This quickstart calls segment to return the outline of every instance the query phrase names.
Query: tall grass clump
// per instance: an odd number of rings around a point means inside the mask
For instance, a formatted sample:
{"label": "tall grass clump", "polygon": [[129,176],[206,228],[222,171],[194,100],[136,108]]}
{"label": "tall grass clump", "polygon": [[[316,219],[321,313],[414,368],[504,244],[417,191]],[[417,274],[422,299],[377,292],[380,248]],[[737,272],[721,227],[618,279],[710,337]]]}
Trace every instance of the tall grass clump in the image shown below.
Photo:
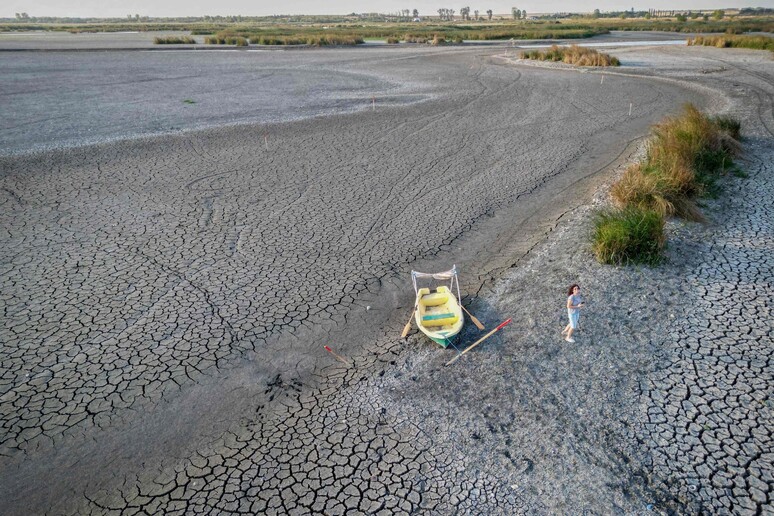
{"label": "tall grass clump", "polygon": [[227,45],[244,46],[248,46],[248,41],[245,37],[237,36],[224,36],[216,35],[216,36],[205,37],[205,43],[215,45]]}
{"label": "tall grass clump", "polygon": [[561,47],[554,45],[545,51],[534,50],[521,52],[520,58],[545,61],[561,62],[578,66],[597,66],[601,67],[614,66],[620,66],[620,61],[615,57],[597,51],[593,49],[581,47],[574,45],[567,47]]}
{"label": "tall grass clump", "polygon": [[195,39],[189,36],[167,36],[163,37],[154,37],[154,44],[196,44]]}
{"label": "tall grass clump", "polygon": [[719,48],[743,48],[774,51],[774,37],[762,36],[732,35],[724,35],[720,36],[700,36],[688,39],[687,44],[693,46],[711,46]]}
{"label": "tall grass clump", "polygon": [[632,207],[628,207],[620,210],[603,211],[598,213],[594,222],[593,245],[593,251],[597,259],[602,263],[618,265],[624,265],[632,263],[642,263],[654,265],[660,261],[665,243],[664,228],[665,221],[663,216],[656,211]]}
{"label": "tall grass clump", "polygon": [[[663,221],[660,234],[634,225],[630,221],[638,218],[655,220],[674,215],[693,221],[704,220],[696,201],[699,197],[717,195],[717,180],[728,171],[737,171],[732,158],[739,150],[740,122],[728,116],[708,117],[689,103],[679,116],[666,119],[653,127],[645,158],[641,162],[631,165],[611,189],[611,195],[620,210],[602,213],[596,223],[593,241],[595,256],[605,263],[626,263],[630,261],[653,262],[652,254],[663,247]],[[644,246],[638,239],[647,234],[654,240],[651,247]],[[622,235],[626,230],[633,233],[627,236]],[[642,259],[629,256],[641,254]],[[628,246],[625,254],[621,249]]]}

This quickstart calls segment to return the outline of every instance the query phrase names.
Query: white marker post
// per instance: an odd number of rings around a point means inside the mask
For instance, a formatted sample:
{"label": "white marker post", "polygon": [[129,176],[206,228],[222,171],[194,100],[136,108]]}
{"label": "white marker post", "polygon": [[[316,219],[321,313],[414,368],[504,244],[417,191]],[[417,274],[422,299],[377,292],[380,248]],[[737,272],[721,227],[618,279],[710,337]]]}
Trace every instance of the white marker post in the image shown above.
{"label": "white marker post", "polygon": [[603,84],[604,80],[604,75],[602,75],[601,79],[600,84]]}
{"label": "white marker post", "polygon": [[372,97],[372,111],[375,111],[375,97]]}
{"label": "white marker post", "polygon": [[633,103],[630,103],[629,116],[633,115],[632,114],[632,111]]}
{"label": "white marker post", "polygon": [[264,133],[264,135],[265,147],[267,152],[269,151],[268,142],[268,133]]}

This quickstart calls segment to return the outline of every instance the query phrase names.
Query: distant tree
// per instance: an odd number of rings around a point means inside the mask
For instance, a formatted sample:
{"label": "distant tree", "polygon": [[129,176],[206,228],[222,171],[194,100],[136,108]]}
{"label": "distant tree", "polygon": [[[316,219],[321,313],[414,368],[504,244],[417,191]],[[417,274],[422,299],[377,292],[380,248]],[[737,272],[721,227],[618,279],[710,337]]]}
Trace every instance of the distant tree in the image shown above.
{"label": "distant tree", "polygon": [[26,20],[30,18],[28,14],[29,13],[24,12],[22,13],[21,14],[21,19],[25,19]]}
{"label": "distant tree", "polygon": [[599,9],[594,9],[592,16],[594,18],[599,18],[601,13]]}
{"label": "distant tree", "polygon": [[486,11],[486,12],[488,16],[489,21],[491,21],[493,13],[494,12],[490,9]]}
{"label": "distant tree", "polygon": [[521,10],[515,7],[512,7],[512,16],[514,20],[516,20],[520,18],[521,14]]}
{"label": "distant tree", "polygon": [[443,8],[438,10],[440,19],[449,21],[453,21],[455,11],[452,9],[450,9]]}
{"label": "distant tree", "polygon": [[713,11],[712,15],[713,19],[718,20],[722,20],[725,15],[725,14],[724,10],[719,9],[714,11]]}
{"label": "distant tree", "polygon": [[139,22],[140,20],[140,16],[139,14],[135,14],[134,17],[136,19],[134,20]]}
{"label": "distant tree", "polygon": [[418,18],[419,16],[419,11],[417,9],[413,9],[413,18]]}
{"label": "distant tree", "polygon": [[679,14],[676,16],[676,20],[680,22],[685,22],[687,21],[687,17],[683,14]]}
{"label": "distant tree", "polygon": [[468,7],[464,7],[460,9],[460,14],[461,16],[463,21],[465,20],[469,20],[470,18],[469,14],[470,12],[470,8]]}
{"label": "distant tree", "polygon": [[527,11],[522,9],[521,14],[522,19],[526,19],[527,17]]}
{"label": "distant tree", "polygon": [[479,10],[474,10],[474,18],[475,20],[479,20]]}
{"label": "distant tree", "polygon": [[652,16],[650,12],[649,12],[644,15],[644,18],[649,20],[650,18],[651,20]]}
{"label": "distant tree", "polygon": [[15,13],[16,20],[17,19],[21,19],[21,14],[19,13]]}

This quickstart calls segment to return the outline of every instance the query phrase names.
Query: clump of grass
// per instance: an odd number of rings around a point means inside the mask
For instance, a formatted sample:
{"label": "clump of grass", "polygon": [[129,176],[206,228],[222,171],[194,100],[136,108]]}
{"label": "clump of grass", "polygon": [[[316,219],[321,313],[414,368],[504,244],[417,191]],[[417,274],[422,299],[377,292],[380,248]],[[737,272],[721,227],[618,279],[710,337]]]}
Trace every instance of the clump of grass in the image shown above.
{"label": "clump of grass", "polygon": [[694,46],[713,46],[719,48],[744,48],[774,51],[774,38],[766,36],[728,35],[720,36],[700,36],[688,39],[687,44]]}
{"label": "clump of grass", "polygon": [[386,39],[386,43],[389,44],[399,44],[400,41],[398,37],[389,37]]}
{"label": "clump of grass", "polygon": [[602,67],[613,66],[620,66],[620,62],[616,57],[601,53],[593,49],[581,47],[574,45],[567,47],[561,47],[554,45],[544,52],[538,50],[526,51],[522,52],[520,56],[523,59],[527,59],[558,62],[580,66],[598,66]]}
{"label": "clump of grass", "polygon": [[336,45],[353,46],[364,43],[364,38],[357,36],[335,35],[328,36],[316,36],[307,38],[307,44],[314,46],[327,46]]}
{"label": "clump of grass", "polygon": [[446,43],[446,39],[442,36],[438,34],[436,34],[430,42],[430,44],[435,45],[442,45]]}
{"label": "clump of grass", "polygon": [[250,36],[249,40],[251,44],[270,45],[306,45],[306,38],[301,38],[285,36],[259,36]]}
{"label": "clump of grass", "polygon": [[167,36],[163,37],[154,37],[154,44],[196,44],[196,40],[189,36]]}
{"label": "clump of grass", "polygon": [[250,35],[249,40],[252,44],[269,45],[300,45],[319,46],[342,45],[352,46],[364,43],[363,38],[354,36],[330,35],[312,35],[304,37],[292,36]]}
{"label": "clump of grass", "polygon": [[696,197],[710,192],[717,178],[733,167],[732,157],[739,151],[739,143],[729,132],[739,135],[733,120],[726,118],[721,124],[703,114],[695,106],[688,104],[679,117],[670,118],[654,127],[652,140],[647,153],[644,170],[649,173],[658,174],[675,184],[680,194],[686,197]]}
{"label": "clump of grass", "polygon": [[405,42],[410,43],[418,43],[423,44],[427,43],[428,39],[426,36],[406,34],[403,39]]}
{"label": "clump of grass", "polygon": [[628,207],[624,209],[604,211],[598,213],[594,222],[593,245],[593,251],[597,259],[602,263],[618,265],[624,265],[634,263],[642,263],[654,265],[660,262],[665,243],[664,230],[664,217],[659,213],[653,210],[642,209],[637,207]]}
{"label": "clump of grass", "polygon": [[722,131],[732,138],[738,141],[740,138],[741,123],[737,120],[729,116],[716,116],[711,118],[711,121]]}
{"label": "clump of grass", "polygon": [[703,220],[703,216],[691,197],[686,196],[682,191],[682,186],[691,179],[681,174],[674,176],[665,176],[660,174],[643,172],[643,165],[638,163],[629,167],[618,181],[611,187],[611,195],[618,205],[623,207],[630,206],[654,211],[663,216],[676,215],[690,220],[699,221]]}
{"label": "clump of grass", "polygon": [[[611,195],[620,209],[616,212],[605,212],[598,217],[593,238],[594,253],[603,263],[654,262],[653,253],[663,249],[663,221],[665,217],[675,215],[689,220],[700,221],[704,219],[697,203],[699,197],[716,196],[719,190],[717,183],[719,177],[728,172],[741,176],[745,174],[733,164],[732,159],[739,149],[740,122],[728,116],[708,117],[689,103],[679,116],[667,119],[654,126],[645,158],[627,169],[623,175],[611,188]],[[657,217],[662,221],[660,233],[632,224],[638,217],[644,220]],[[639,239],[647,233],[653,240],[653,246],[647,247]]]}
{"label": "clump of grass", "polygon": [[680,116],[667,119],[654,127],[646,156],[642,162],[631,166],[611,189],[611,195],[619,206],[632,206],[655,210],[665,216],[675,215],[691,220],[703,220],[702,215],[695,202],[696,197],[718,195],[717,178],[727,172],[735,170],[732,157],[738,152],[739,122],[729,117],[708,117],[691,105],[687,105]]}
{"label": "clump of grass", "polygon": [[227,45],[244,46],[248,46],[248,41],[245,37],[237,36],[222,36],[216,35],[216,36],[205,37],[205,43],[215,45]]}

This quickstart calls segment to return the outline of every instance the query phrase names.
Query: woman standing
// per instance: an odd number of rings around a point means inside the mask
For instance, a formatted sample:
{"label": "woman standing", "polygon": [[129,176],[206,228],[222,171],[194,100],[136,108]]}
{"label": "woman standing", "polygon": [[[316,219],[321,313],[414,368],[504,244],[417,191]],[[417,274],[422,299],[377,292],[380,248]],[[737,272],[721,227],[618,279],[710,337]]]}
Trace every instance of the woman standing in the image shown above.
{"label": "woman standing", "polygon": [[584,304],[580,295],[580,287],[576,284],[569,286],[567,304],[569,323],[562,332],[563,336],[566,334],[565,340],[568,342],[574,343],[575,341],[572,336],[573,332],[578,326],[580,311],[580,309]]}

